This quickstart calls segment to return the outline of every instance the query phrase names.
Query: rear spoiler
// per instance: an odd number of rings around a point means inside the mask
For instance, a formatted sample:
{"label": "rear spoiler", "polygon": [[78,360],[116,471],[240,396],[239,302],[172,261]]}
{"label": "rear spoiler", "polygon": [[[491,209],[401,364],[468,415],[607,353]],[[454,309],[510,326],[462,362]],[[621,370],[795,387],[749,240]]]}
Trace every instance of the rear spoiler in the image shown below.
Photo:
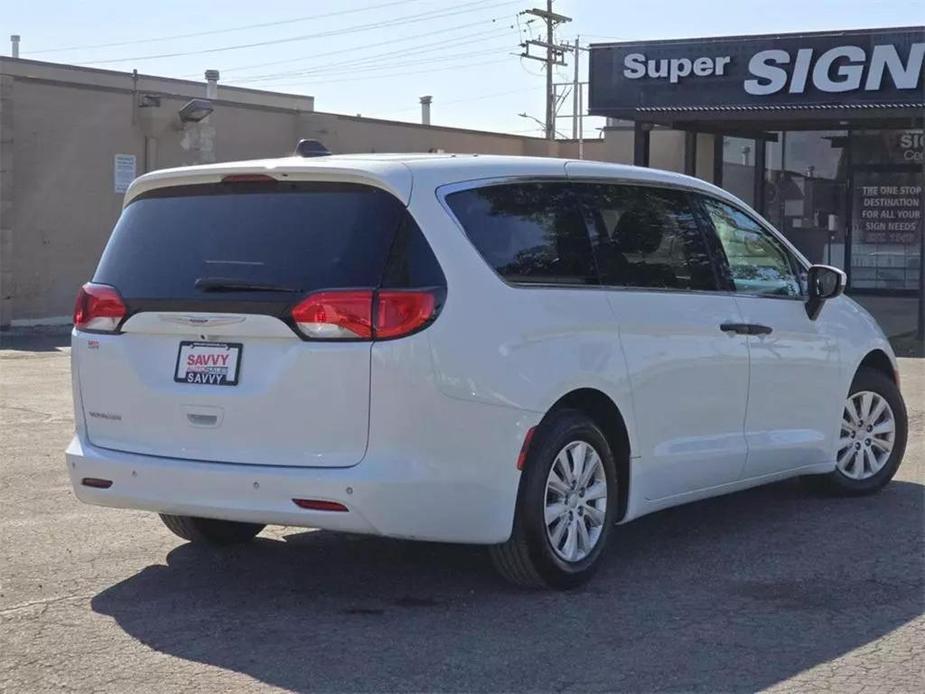
{"label": "rear spoiler", "polygon": [[257,175],[283,181],[315,181],[353,183],[371,186],[382,189],[398,198],[406,207],[409,203],[412,187],[412,174],[406,165],[400,162],[386,162],[360,159],[354,160],[337,159],[329,156],[312,158],[295,157],[286,159],[218,164],[199,167],[180,167],[152,172],[135,179],[129,187],[124,197],[123,208],[140,195],[159,188],[214,183],[219,183],[228,176]]}

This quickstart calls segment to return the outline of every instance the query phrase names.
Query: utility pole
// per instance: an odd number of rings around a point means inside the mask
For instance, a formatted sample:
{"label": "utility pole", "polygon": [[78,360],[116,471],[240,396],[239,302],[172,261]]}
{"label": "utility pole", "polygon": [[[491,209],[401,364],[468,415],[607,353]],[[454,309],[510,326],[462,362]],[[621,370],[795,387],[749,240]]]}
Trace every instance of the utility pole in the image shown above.
{"label": "utility pole", "polygon": [[545,117],[546,127],[546,140],[555,140],[555,94],[553,84],[553,63],[554,57],[553,52],[554,32],[555,24],[549,17],[552,12],[552,0],[547,0],[547,17],[546,22],[547,34],[546,88],[546,113]]}
{"label": "utility pole", "polygon": [[573,53],[574,62],[574,71],[572,81],[555,83],[554,87],[570,88],[572,96],[572,139],[577,141],[579,159],[584,159],[584,136],[583,132],[584,114],[584,88],[588,83],[581,81],[580,72],[580,56],[582,51],[586,51],[590,49],[581,47],[580,42],[580,37],[576,37],[574,44],[570,49]]}
{"label": "utility pole", "polygon": [[572,138],[578,142],[578,160],[584,159],[583,116],[583,84],[580,79],[580,58],[581,52],[580,37],[576,37],[573,50],[574,66],[574,74],[572,87],[573,91],[573,119]]}
{"label": "utility pole", "polygon": [[579,38],[576,37],[573,51],[574,61],[573,95],[573,116],[572,139],[578,140],[578,134],[580,117],[579,113],[581,108],[579,96],[581,89],[579,69],[580,57],[580,51]]}
{"label": "utility pole", "polygon": [[[546,25],[546,41],[529,40],[521,44],[524,49],[521,57],[537,60],[545,63],[546,77],[546,103],[545,134],[547,140],[555,140],[556,97],[553,81],[553,69],[556,65],[565,66],[564,54],[572,50],[571,46],[555,44],[555,29],[557,25],[571,21],[570,17],[555,13],[552,11],[553,0],[547,0],[545,10],[537,8],[526,10],[521,14],[530,14],[543,20]],[[545,49],[545,56],[530,55],[530,46],[536,46]]]}

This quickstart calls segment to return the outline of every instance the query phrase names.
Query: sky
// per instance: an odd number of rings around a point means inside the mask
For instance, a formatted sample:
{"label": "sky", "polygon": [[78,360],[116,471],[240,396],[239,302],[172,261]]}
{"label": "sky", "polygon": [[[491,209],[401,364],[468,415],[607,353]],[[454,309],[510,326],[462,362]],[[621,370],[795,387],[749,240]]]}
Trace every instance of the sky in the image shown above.
{"label": "sky", "polygon": [[[419,96],[433,95],[432,120],[434,124],[541,136],[541,125],[521,113],[543,120],[544,77],[542,63],[518,57],[522,40],[541,37],[543,23],[521,12],[545,5],[545,0],[342,0],[162,0],[140,3],[111,0],[5,0],[0,15],[0,54],[9,55],[8,34],[22,35],[20,57],[199,80],[207,68],[221,71],[221,83],[315,96],[315,110],[417,122],[420,116]],[[598,42],[916,25],[925,23],[925,3],[909,0],[556,0],[553,11],[573,18],[557,28],[557,41],[572,43],[579,36],[582,45]],[[563,135],[571,136],[571,98],[565,98],[556,127]],[[556,82],[572,82],[574,70],[572,64],[556,69]],[[585,137],[596,137],[601,118],[585,119]],[[581,78],[586,80],[587,54],[582,54]]]}

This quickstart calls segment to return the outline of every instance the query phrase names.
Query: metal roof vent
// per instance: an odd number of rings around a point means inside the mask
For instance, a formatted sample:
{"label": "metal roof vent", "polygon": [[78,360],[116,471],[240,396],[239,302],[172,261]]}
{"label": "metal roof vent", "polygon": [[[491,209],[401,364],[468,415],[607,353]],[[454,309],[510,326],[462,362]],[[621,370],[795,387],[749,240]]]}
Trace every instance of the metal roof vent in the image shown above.
{"label": "metal roof vent", "polygon": [[317,140],[313,139],[301,139],[296,146],[294,155],[308,158],[311,157],[327,156],[332,153],[326,148],[324,144]]}

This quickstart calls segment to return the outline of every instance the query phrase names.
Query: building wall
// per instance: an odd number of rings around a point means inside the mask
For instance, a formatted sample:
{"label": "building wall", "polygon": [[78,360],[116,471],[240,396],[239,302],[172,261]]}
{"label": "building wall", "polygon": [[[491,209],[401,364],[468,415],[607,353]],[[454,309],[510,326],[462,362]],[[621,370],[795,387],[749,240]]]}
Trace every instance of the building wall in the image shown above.
{"label": "building wall", "polygon": [[[280,156],[289,153],[299,138],[318,138],[334,152],[443,151],[579,158],[577,141],[548,142],[544,139],[317,112],[312,98],[219,86],[213,114],[199,124],[181,124],[176,113],[191,98],[205,98],[205,83],[201,83],[0,57],[0,326],[68,322],[77,288],[90,278],[121,207],[123,194],[114,191],[114,155],[135,155],[138,174],[155,169],[189,164]],[[583,158],[619,162],[632,162],[632,132],[584,141]],[[683,134],[666,131],[653,134],[652,165],[678,170],[683,168]],[[136,107],[145,94],[159,105]]]}
{"label": "building wall", "polygon": [[655,129],[650,134],[650,156],[649,165],[654,168],[683,172],[684,168],[684,160],[685,142],[684,133],[680,131]]}
{"label": "building wall", "polygon": [[13,78],[0,73],[0,327],[9,325],[12,318],[13,271],[12,259],[13,165],[12,128],[13,106],[12,94]]}
{"label": "building wall", "polygon": [[57,317],[68,313],[78,286],[87,279],[120,209],[121,195],[113,192],[113,153],[142,154],[143,137],[132,127],[130,100],[117,94],[16,80],[12,86],[14,103],[12,147],[14,163],[10,220],[12,239],[7,260],[12,266],[12,319]]}
{"label": "building wall", "polygon": [[115,191],[113,170],[115,154],[135,155],[138,174],[158,168],[221,160],[276,156],[292,150],[297,130],[296,112],[223,102],[216,103],[216,113],[205,122],[181,127],[174,116],[188,97],[162,96],[160,108],[133,110],[133,93],[100,88],[13,78],[11,88],[13,108],[10,127],[4,127],[5,150],[11,150],[16,169],[4,176],[11,188],[11,201],[3,212],[3,225],[11,239],[2,249],[10,287],[2,297],[12,296],[12,307],[5,310],[8,322],[69,317],[77,287],[90,277],[121,208],[123,194]]}

